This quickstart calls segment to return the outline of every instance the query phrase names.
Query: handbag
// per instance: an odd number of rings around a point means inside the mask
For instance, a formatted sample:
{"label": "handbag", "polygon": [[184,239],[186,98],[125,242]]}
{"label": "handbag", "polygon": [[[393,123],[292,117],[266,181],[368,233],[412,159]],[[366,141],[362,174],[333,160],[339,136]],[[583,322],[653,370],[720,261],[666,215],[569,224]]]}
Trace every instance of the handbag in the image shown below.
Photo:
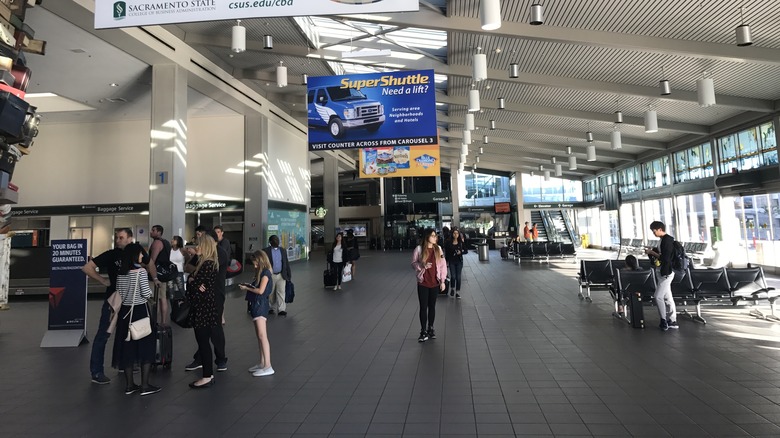
{"label": "handbag", "polygon": [[175,263],[172,262],[167,265],[161,264],[155,265],[158,280],[162,282],[168,282],[173,280],[177,277],[178,273],[178,269]]}
{"label": "handbag", "polygon": [[175,299],[171,301],[171,320],[176,324],[183,328],[191,328],[191,324],[189,319],[190,307],[189,302],[185,299]]}
{"label": "handbag", "polygon": [[294,285],[291,280],[287,280],[285,286],[285,303],[293,303],[295,295],[294,286]]}
{"label": "handbag", "polygon": [[352,264],[350,263],[346,263],[342,273],[342,283],[344,283],[348,282],[352,280]]}
{"label": "handbag", "polygon": [[[125,341],[138,340],[142,339],[152,333],[151,325],[151,321],[148,315],[149,312],[147,307],[147,316],[136,321],[133,321],[132,316],[134,311],[135,305],[133,305],[130,312],[125,317],[126,319],[129,315],[130,322],[127,337],[126,335]],[[136,276],[133,297],[136,293],[140,294],[139,285],[138,286],[140,271]]]}

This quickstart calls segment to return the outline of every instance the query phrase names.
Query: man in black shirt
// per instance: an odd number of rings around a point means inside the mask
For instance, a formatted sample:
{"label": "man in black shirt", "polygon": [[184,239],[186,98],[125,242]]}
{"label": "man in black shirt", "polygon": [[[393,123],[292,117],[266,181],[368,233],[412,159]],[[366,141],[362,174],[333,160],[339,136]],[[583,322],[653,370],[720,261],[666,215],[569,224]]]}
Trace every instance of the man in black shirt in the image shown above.
{"label": "man in black shirt", "polygon": [[[133,234],[129,228],[124,228],[116,231],[114,238],[114,248],[103,253],[87,262],[81,270],[89,277],[106,286],[106,291],[97,332],[93,341],[90,362],[90,371],[93,384],[109,384],[111,379],[104,375],[104,364],[105,348],[110,336],[108,332],[111,320],[111,309],[107,300],[116,289],[116,282],[121,263],[121,257],[124,247],[131,242]],[[101,273],[108,273],[108,281],[98,273],[98,267]]]}
{"label": "man in black shirt", "polygon": [[660,261],[660,265],[656,270],[657,284],[656,291],[653,297],[657,307],[660,317],[660,328],[665,331],[670,328],[675,329],[679,328],[676,319],[676,308],[671,290],[671,284],[675,274],[672,267],[672,261],[675,251],[675,241],[673,237],[666,233],[664,223],[659,221],[655,221],[650,224],[650,228],[655,237],[660,238],[659,249],[660,253],[652,249],[648,248],[645,250],[646,254],[654,256]]}

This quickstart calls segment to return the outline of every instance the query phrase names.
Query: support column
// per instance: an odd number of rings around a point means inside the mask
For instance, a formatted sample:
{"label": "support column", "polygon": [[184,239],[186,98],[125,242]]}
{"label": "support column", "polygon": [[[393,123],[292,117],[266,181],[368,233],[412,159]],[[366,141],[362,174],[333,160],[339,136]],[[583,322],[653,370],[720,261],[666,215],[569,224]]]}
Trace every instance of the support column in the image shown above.
{"label": "support column", "polygon": [[150,173],[150,226],[157,224],[164,226],[164,237],[169,239],[174,235],[183,235],[185,223],[184,207],[185,203],[187,148],[187,71],[176,65],[154,65],[152,84]]}
{"label": "support column", "polygon": [[267,239],[263,232],[267,227],[268,197],[268,187],[267,180],[270,170],[268,152],[268,145],[265,133],[268,129],[268,119],[259,115],[251,115],[244,118],[244,159],[262,163],[259,167],[253,168],[245,174],[244,183],[244,197],[245,195],[243,246],[246,252],[244,259],[253,252],[267,246]]}
{"label": "support column", "polygon": [[460,173],[457,168],[453,168],[451,175],[452,209],[452,227],[459,227],[460,225],[459,209],[460,197]]}
{"label": "support column", "polygon": [[530,221],[530,211],[526,219],[526,212],[524,206],[524,202],[522,178],[522,173],[518,171],[515,175],[515,185],[517,209],[516,215],[516,228],[515,233],[522,236],[525,221]]}
{"label": "support column", "polygon": [[323,199],[324,207],[327,211],[324,220],[324,237],[326,249],[330,247],[335,239],[335,230],[339,223],[339,174],[338,159],[331,155],[325,155],[324,160],[323,185]]}

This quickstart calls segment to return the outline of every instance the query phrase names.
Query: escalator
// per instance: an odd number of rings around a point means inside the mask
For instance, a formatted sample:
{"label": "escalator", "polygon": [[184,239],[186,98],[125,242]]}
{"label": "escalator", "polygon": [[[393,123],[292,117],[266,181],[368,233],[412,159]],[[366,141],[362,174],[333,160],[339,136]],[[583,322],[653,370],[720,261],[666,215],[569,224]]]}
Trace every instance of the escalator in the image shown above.
{"label": "escalator", "polygon": [[543,217],[542,211],[538,210],[531,210],[531,222],[537,226],[538,236],[539,241],[549,241],[549,238],[545,221]]}
{"label": "escalator", "polygon": [[549,216],[549,220],[559,236],[561,242],[566,243],[571,243],[579,246],[579,237],[573,227],[572,222],[567,212],[560,210],[547,210],[546,212]]}

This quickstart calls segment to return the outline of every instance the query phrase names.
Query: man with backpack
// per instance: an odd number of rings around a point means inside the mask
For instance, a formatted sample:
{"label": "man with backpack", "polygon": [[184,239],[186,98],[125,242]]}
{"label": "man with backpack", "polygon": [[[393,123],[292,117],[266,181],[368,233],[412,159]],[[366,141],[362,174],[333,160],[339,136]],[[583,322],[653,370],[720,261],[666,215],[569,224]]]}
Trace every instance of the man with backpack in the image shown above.
{"label": "man with backpack", "polygon": [[[656,269],[657,286],[653,298],[656,304],[660,318],[660,323],[659,328],[665,331],[670,328],[675,329],[679,328],[677,322],[675,305],[671,290],[671,285],[675,274],[674,270],[675,266],[674,259],[679,256],[677,254],[676,242],[672,236],[666,233],[664,223],[659,221],[653,221],[650,225],[651,232],[660,240],[658,251],[650,248],[645,248],[645,253],[656,258],[661,263]],[[679,266],[677,270],[683,270]]]}

